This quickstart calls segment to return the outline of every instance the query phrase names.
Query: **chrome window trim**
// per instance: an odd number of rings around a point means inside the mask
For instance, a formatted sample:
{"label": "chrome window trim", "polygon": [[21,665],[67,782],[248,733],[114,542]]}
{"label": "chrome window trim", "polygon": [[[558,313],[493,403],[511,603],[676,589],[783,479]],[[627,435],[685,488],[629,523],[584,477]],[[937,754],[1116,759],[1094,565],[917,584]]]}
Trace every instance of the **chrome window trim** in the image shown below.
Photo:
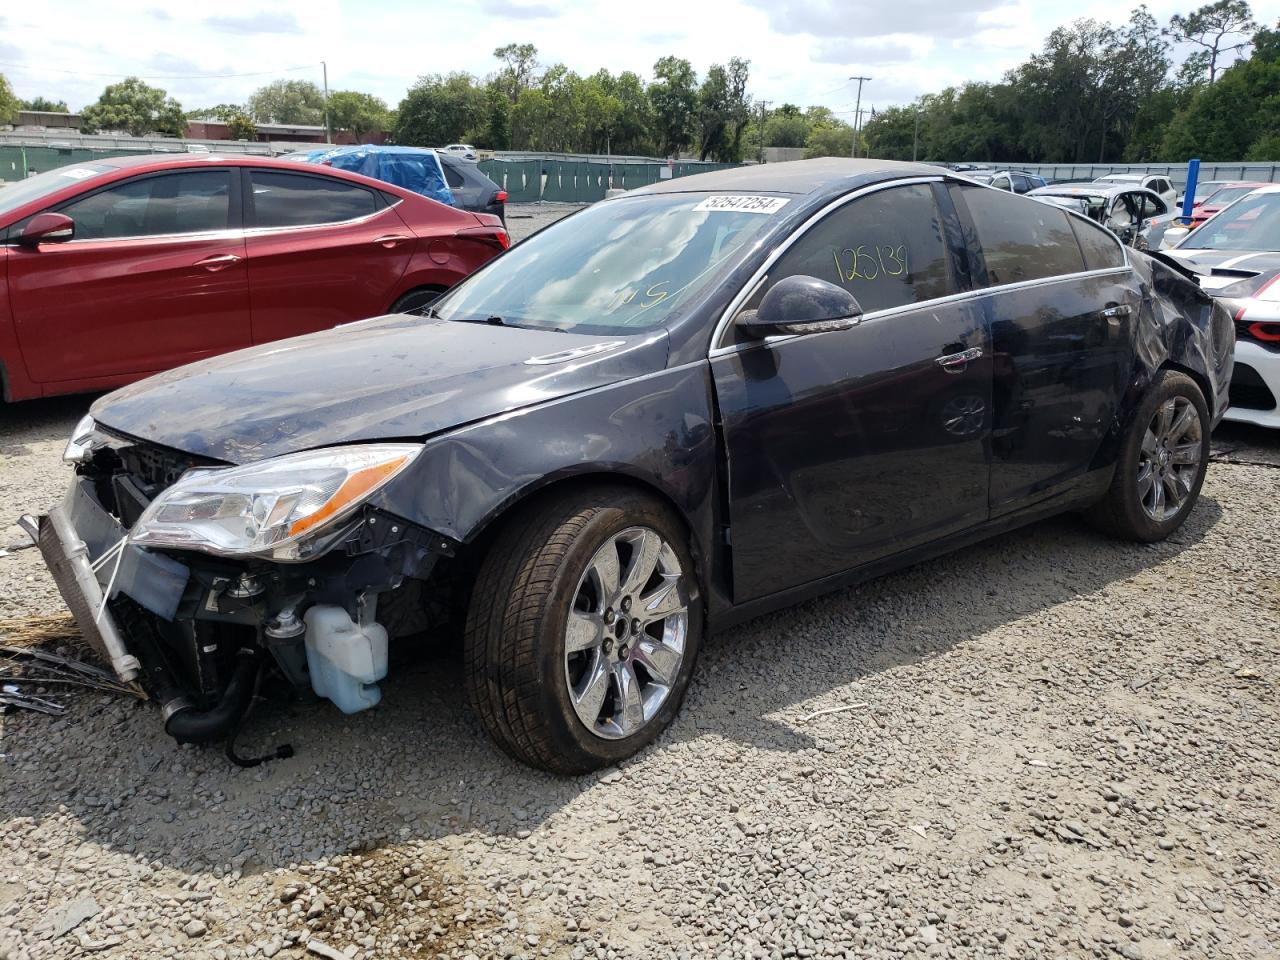
{"label": "chrome window trim", "polygon": [[[708,360],[735,353],[762,343],[771,344],[813,334],[776,335],[748,343],[726,344],[721,343],[732,324],[732,319],[767,276],[768,271],[787,250],[828,214],[860,197],[894,187],[938,182],[945,183],[953,178],[934,176],[904,179],[865,187],[836,199],[815,213],[778,246],[732,299],[717,322],[708,354]],[[930,306],[955,303],[992,293],[1023,289],[1073,280],[1130,272],[1132,268],[1127,247],[1110,233],[1086,216],[1062,209],[1065,214],[1078,217],[1096,229],[1103,229],[1121,249],[1123,261],[1122,265],[984,287],[867,313],[859,319],[858,324]],[[969,185],[992,189],[987,185],[964,180]]]}
{"label": "chrome window trim", "polygon": [[49,245],[51,247],[62,247],[88,243],[120,243],[166,241],[180,240],[212,242],[243,239],[244,231],[237,228],[228,228],[222,230],[189,232],[179,233],[100,238],[75,238],[71,240]]}
{"label": "chrome window trim", "polygon": [[733,352],[739,345],[722,346],[721,342],[731,325],[733,318],[750,295],[766,277],[773,265],[801,238],[830,213],[857,199],[870,194],[895,187],[944,182],[945,177],[939,175],[909,178],[871,185],[851,192],[835,199],[810,216],[803,224],[777,245],[762,264],[742,286],[721,314],[714,328],[709,356],[724,352]]}
{"label": "chrome window trim", "polygon": [[[1105,268],[980,288],[950,295],[870,312],[858,318],[857,325],[920,309],[963,302],[982,296],[1011,292],[1070,281],[1132,272],[1127,262],[1124,266]],[[772,344],[803,337],[820,336],[820,334],[798,334],[774,335],[759,340],[717,347],[709,352],[709,359],[737,353],[760,344]]]}

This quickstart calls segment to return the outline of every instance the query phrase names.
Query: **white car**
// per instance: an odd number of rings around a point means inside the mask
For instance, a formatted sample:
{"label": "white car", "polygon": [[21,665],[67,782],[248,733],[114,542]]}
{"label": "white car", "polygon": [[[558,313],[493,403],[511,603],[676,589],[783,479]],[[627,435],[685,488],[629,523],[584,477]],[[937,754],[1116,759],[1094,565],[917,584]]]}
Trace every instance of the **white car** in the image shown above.
{"label": "white car", "polygon": [[1198,275],[1200,286],[1225,305],[1235,319],[1236,333],[1235,363],[1230,388],[1230,405],[1224,419],[1280,429],[1280,185],[1258,189],[1229,205],[1190,232],[1163,254],[1179,261]]}
{"label": "white car", "polygon": [[1123,185],[1133,185],[1150,190],[1160,196],[1171,209],[1175,205],[1177,198],[1177,192],[1168,176],[1161,174],[1109,174],[1095,179],[1095,183],[1105,183]]}
{"label": "white car", "polygon": [[477,152],[474,146],[466,144],[451,144],[441,149],[441,152],[463,157],[464,159],[473,160],[477,159]]}

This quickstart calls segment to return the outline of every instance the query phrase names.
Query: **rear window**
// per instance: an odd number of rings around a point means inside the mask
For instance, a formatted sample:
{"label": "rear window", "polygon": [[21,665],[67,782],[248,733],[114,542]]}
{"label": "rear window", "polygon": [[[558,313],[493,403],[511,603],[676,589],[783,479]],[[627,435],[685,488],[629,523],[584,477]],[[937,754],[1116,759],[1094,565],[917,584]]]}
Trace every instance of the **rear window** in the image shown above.
{"label": "rear window", "polygon": [[250,173],[255,227],[302,226],[344,222],[373,214],[378,208],[375,191],[329,177],[254,169]]}
{"label": "rear window", "polygon": [[981,188],[956,186],[973,222],[985,260],[989,286],[996,286],[1081,272],[1084,268],[1084,260],[1064,211],[1033,199]]}
{"label": "rear window", "polygon": [[1121,267],[1125,264],[1124,254],[1120,243],[1113,234],[1099,226],[1079,218],[1069,217],[1069,223],[1075,235],[1083,254],[1086,269],[1093,270]]}

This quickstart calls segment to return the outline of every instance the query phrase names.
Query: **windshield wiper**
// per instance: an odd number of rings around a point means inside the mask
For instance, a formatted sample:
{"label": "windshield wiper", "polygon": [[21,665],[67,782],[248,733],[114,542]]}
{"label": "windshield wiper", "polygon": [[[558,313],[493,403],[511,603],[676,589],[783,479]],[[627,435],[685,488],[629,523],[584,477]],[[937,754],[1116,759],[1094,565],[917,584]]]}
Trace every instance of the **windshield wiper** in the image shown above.
{"label": "windshield wiper", "polygon": [[501,316],[495,315],[487,316],[484,321],[487,324],[497,326],[502,326],[507,325]]}

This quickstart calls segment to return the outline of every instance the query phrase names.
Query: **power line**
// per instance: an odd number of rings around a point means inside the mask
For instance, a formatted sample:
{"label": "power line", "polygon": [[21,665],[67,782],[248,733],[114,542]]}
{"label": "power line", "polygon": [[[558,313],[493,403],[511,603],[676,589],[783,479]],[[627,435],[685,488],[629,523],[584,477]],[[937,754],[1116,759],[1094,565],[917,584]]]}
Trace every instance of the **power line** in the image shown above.
{"label": "power line", "polygon": [[182,75],[160,74],[151,75],[132,73],[96,73],[84,71],[48,67],[44,65],[29,65],[19,62],[0,61],[0,66],[12,69],[19,69],[34,73],[52,72],[98,78],[121,79],[132,77],[148,80],[205,80],[255,77],[307,70],[313,70],[317,64],[311,64],[258,72],[225,74]]}

